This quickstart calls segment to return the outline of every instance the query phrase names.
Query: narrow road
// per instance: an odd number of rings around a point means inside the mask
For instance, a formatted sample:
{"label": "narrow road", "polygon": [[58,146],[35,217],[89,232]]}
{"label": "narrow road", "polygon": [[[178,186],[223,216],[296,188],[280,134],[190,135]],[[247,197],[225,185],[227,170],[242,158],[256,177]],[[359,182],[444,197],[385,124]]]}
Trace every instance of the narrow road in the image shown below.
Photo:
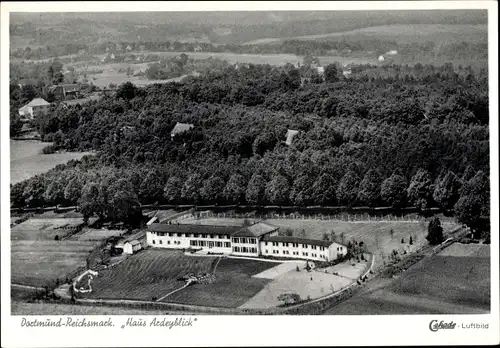
{"label": "narrow road", "polygon": [[39,287],[25,285],[12,283],[11,286],[21,288],[35,290],[40,290],[44,291],[46,289],[42,287]]}

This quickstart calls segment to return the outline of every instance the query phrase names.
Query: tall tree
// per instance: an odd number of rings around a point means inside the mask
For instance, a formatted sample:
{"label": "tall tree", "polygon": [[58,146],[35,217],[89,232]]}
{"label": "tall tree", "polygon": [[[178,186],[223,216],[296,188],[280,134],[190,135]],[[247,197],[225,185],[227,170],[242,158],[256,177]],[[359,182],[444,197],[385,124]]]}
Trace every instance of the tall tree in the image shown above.
{"label": "tall tree", "polygon": [[262,175],[258,174],[253,174],[248,183],[245,195],[246,201],[250,204],[259,205],[264,204],[265,200],[265,196],[266,180]]}
{"label": "tall tree", "polygon": [[382,181],[379,174],[374,170],[369,170],[365,175],[359,186],[358,199],[361,204],[365,204],[371,207],[379,205],[380,201],[380,189]]}
{"label": "tall tree", "polygon": [[224,181],[220,176],[214,175],[205,180],[200,192],[202,199],[206,201],[206,202],[221,203],[223,198],[223,192],[225,185]]}
{"label": "tall tree", "polygon": [[97,184],[93,182],[89,182],[83,186],[82,191],[81,197],[78,204],[81,212],[86,220],[95,214],[99,215],[101,218],[104,217],[99,201],[99,188]]}
{"label": "tall tree", "polygon": [[240,174],[236,173],[231,176],[224,189],[223,194],[226,200],[232,203],[239,204],[243,203],[245,198],[246,182],[244,176]]}
{"label": "tall tree", "polygon": [[175,176],[169,177],[164,188],[164,197],[167,202],[172,203],[179,202],[181,198],[181,194],[183,185],[182,181],[179,177]]}
{"label": "tall tree", "polygon": [[447,209],[452,209],[459,197],[459,192],[461,185],[460,181],[456,175],[453,172],[449,171],[441,178],[437,180],[433,194],[434,199],[442,208]]}
{"label": "tall tree", "polygon": [[335,82],[339,80],[339,75],[337,65],[333,63],[334,64],[330,64],[325,67],[324,74],[325,82]]}
{"label": "tall tree", "polygon": [[290,193],[290,200],[294,205],[303,206],[308,205],[312,202],[313,196],[313,191],[314,179],[311,175],[303,174],[298,177],[294,182],[293,186]]}
{"label": "tall tree", "polygon": [[400,208],[404,206],[406,202],[406,198],[407,184],[405,180],[401,175],[394,173],[390,177],[383,181],[381,188],[381,196],[383,200],[391,206],[396,208]]}
{"label": "tall tree", "polygon": [[333,176],[327,173],[322,173],[317,179],[314,183],[312,189],[312,195],[315,203],[326,206],[331,205],[335,203],[336,195],[336,184]]}
{"label": "tall tree", "polygon": [[434,245],[440,244],[444,241],[443,230],[439,218],[435,217],[429,222],[428,229],[428,234],[426,238],[429,242],[429,244]]}
{"label": "tall tree", "polygon": [[417,207],[421,209],[426,209],[429,205],[432,198],[433,187],[432,184],[432,180],[429,172],[425,170],[420,169],[412,178],[409,186],[407,190],[408,199],[410,203]]}
{"label": "tall tree", "polygon": [[203,184],[201,175],[196,173],[189,175],[183,186],[181,191],[181,195],[182,199],[189,203],[194,203],[195,204],[199,203],[201,197],[200,192]]}
{"label": "tall tree", "polygon": [[289,201],[290,186],[287,178],[280,174],[276,174],[266,185],[266,196],[270,203],[273,204],[280,205],[287,204]]}
{"label": "tall tree", "polygon": [[343,177],[340,181],[337,188],[336,193],[337,199],[340,204],[345,204],[349,206],[353,206],[357,203],[357,199],[359,186],[361,180],[355,171],[349,170]]}

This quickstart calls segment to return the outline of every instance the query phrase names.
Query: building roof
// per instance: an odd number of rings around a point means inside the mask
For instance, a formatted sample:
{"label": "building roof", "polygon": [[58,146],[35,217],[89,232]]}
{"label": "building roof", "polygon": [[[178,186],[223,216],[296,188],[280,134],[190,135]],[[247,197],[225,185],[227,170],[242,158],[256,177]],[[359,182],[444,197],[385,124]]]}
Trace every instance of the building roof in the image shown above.
{"label": "building roof", "polygon": [[35,98],[29,103],[24,106],[26,107],[31,106],[31,107],[35,106],[39,106],[50,105],[50,103],[49,103],[42,98]]}
{"label": "building roof", "polygon": [[174,128],[172,129],[171,134],[172,135],[179,134],[189,130],[190,129],[194,127],[194,125],[192,124],[183,123],[177,122]]}
{"label": "building roof", "polygon": [[261,222],[249,226],[245,227],[236,232],[233,236],[236,237],[259,237],[270,233],[277,230],[279,228],[277,227],[267,223]]}
{"label": "building roof", "polygon": [[189,224],[173,224],[157,223],[153,223],[148,226],[148,230],[154,232],[181,233],[197,233],[201,234],[222,235],[232,235],[243,228],[240,226],[221,226],[211,225]]}
{"label": "building roof", "polygon": [[322,240],[314,239],[301,238],[293,236],[272,236],[267,235],[262,238],[263,241],[274,242],[285,242],[303,244],[319,246],[328,247],[334,243],[335,242]]}
{"label": "building roof", "polygon": [[294,130],[288,129],[286,136],[286,141],[284,142],[288,145],[291,145],[293,139],[299,132],[298,130]]}
{"label": "building roof", "polygon": [[137,240],[129,240],[131,241],[127,241],[124,243],[128,243],[132,245],[133,246],[142,244]]}

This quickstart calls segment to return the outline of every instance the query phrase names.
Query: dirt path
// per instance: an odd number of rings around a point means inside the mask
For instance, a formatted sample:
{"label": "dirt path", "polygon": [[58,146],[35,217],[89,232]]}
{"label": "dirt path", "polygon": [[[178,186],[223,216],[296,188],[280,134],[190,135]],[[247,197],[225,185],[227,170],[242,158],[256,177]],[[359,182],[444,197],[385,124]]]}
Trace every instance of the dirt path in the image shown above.
{"label": "dirt path", "polygon": [[45,289],[46,288],[31,286],[25,285],[12,283],[11,286],[14,287],[22,288],[26,289],[35,290],[40,290],[44,291]]}

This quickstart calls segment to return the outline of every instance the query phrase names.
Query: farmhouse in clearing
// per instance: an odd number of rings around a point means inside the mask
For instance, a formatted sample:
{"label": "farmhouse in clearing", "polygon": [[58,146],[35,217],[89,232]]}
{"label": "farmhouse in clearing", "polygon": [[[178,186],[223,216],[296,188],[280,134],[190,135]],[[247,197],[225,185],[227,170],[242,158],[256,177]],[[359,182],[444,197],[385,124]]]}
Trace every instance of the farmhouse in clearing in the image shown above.
{"label": "farmhouse in clearing", "polygon": [[22,119],[29,120],[33,120],[35,116],[49,113],[50,108],[50,104],[45,100],[41,98],[34,98],[31,102],[20,108],[19,108],[18,112]]}
{"label": "farmhouse in clearing", "polygon": [[147,227],[146,235],[147,245],[159,248],[190,249],[189,248],[231,255],[256,257],[261,256],[268,256],[325,261],[335,260],[338,256],[347,254],[347,247],[334,242],[283,236],[278,235],[278,227],[264,222],[259,222],[246,227],[236,226],[229,226],[153,223]]}
{"label": "farmhouse in clearing", "polygon": [[171,132],[171,136],[172,140],[175,136],[175,135],[183,133],[195,127],[193,126],[195,125],[191,124],[177,122]]}

